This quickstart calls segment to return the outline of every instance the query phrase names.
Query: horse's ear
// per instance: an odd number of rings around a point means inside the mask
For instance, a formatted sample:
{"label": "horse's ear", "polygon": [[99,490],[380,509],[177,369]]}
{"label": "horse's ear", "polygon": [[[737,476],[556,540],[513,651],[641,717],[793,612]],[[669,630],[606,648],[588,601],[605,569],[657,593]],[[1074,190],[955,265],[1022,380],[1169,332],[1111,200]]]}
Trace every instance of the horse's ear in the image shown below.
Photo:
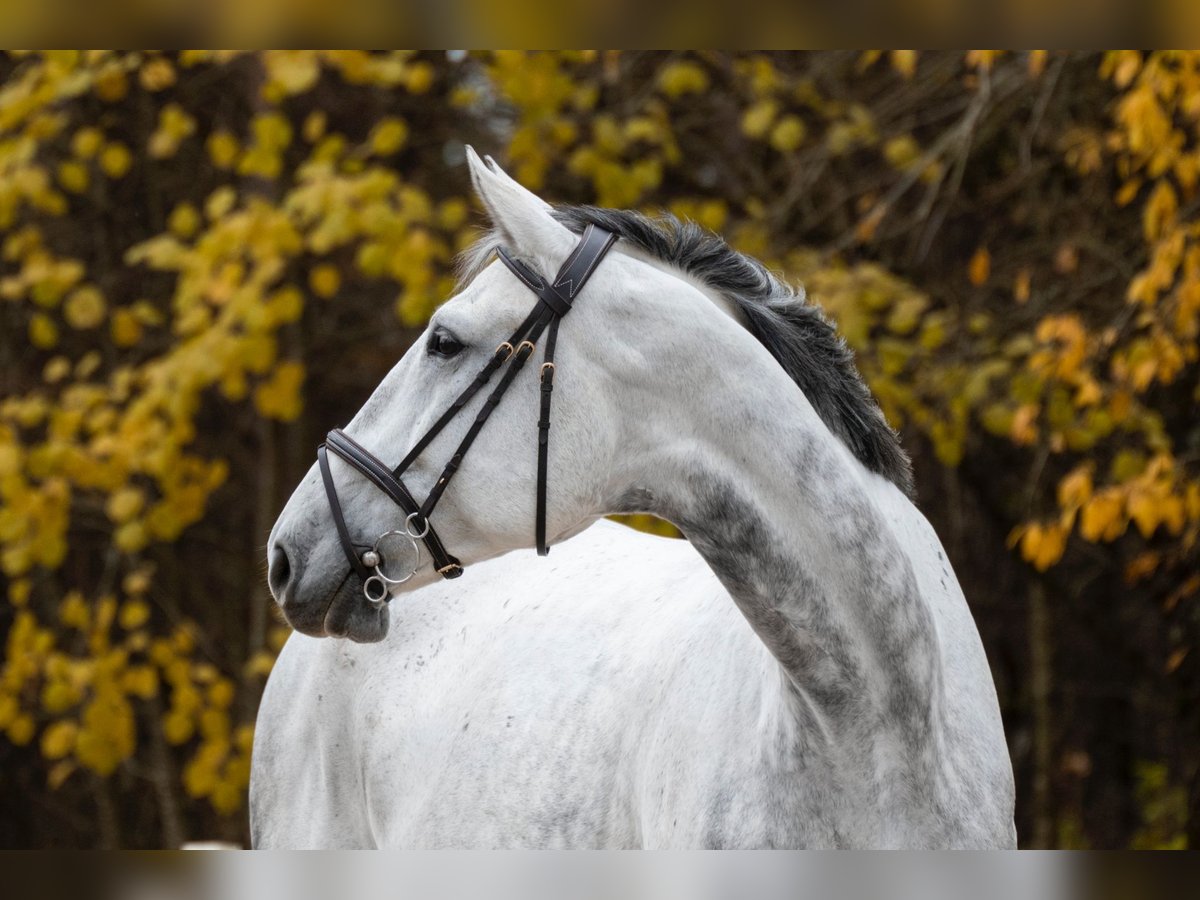
{"label": "horse's ear", "polygon": [[519,254],[561,256],[570,250],[577,239],[568,229],[552,217],[550,205],[508,176],[491,157],[481,159],[469,144],[466,151],[472,182],[476,193],[487,210],[495,226],[501,230],[509,242],[511,251]]}

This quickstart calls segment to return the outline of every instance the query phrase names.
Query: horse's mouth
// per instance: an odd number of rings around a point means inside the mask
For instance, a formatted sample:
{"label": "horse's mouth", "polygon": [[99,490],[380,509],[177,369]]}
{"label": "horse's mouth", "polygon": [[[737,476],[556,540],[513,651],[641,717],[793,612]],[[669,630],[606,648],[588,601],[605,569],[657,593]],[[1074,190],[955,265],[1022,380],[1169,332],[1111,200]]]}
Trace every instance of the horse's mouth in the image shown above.
{"label": "horse's mouth", "polygon": [[365,600],[361,587],[350,570],[329,592],[319,603],[307,604],[301,609],[282,608],[284,616],[294,630],[311,637],[324,637],[347,638],[355,642],[368,643],[380,641],[387,635],[389,615],[386,603],[377,609]]}

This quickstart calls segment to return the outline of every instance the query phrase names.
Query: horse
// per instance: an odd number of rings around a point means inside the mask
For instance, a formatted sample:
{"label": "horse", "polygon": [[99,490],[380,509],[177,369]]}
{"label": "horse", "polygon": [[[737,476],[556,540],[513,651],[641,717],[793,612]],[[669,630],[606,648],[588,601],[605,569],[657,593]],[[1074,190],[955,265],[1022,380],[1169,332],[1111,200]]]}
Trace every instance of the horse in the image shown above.
{"label": "horse", "polygon": [[[977,627],[936,533],[914,504],[910,463],[835,330],[806,296],[710,232],[675,218],[582,206],[553,207],[468,149],[471,180],[493,227],[466,256],[462,284],[344,430],[392,463],[428,431],[528,312],[532,283],[495,257],[501,248],[532,273],[554,271],[592,227],[616,236],[557,334],[544,527],[553,555],[535,558],[535,453],[540,397],[534,370],[518,373],[428,521],[467,570],[462,580],[445,580],[383,490],[339,456],[328,461],[347,535],[399,534],[419,555],[405,578],[388,578],[380,601],[351,577],[318,465],[307,472],[277,520],[268,543],[268,582],[293,629],[266,686],[255,733],[250,794],[251,835],[255,847],[532,848],[987,848],[1015,846],[1014,782],[995,690]],[[429,496],[485,400],[477,396],[432,439],[402,477],[414,496]],[[650,513],[677,525],[686,540],[643,535],[604,517]]]}

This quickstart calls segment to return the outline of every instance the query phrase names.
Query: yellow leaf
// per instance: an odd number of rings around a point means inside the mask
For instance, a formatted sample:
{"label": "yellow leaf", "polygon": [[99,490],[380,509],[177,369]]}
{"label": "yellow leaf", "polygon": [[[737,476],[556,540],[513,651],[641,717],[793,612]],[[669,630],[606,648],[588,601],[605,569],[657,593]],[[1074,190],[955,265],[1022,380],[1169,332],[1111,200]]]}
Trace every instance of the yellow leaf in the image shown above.
{"label": "yellow leaf", "polygon": [[110,177],[116,179],[123,177],[129,170],[133,161],[132,154],[124,144],[114,142],[106,145],[100,156],[100,168]]}
{"label": "yellow leaf", "polygon": [[238,786],[224,781],[218,781],[213,787],[210,796],[210,801],[213,807],[218,813],[228,816],[238,811],[242,805],[243,797],[243,792]]}
{"label": "yellow leaf", "polygon": [[273,112],[255,116],[251,123],[251,129],[259,147],[271,151],[278,151],[287,147],[291,143],[293,131],[289,121],[282,113]]}
{"label": "yellow leaf", "polygon": [[57,356],[50,360],[46,365],[43,371],[43,380],[49,384],[54,384],[59,382],[70,373],[71,367],[70,361],[65,356]]}
{"label": "yellow leaf", "polygon": [[257,651],[246,664],[244,671],[249,676],[256,676],[265,677],[270,674],[272,668],[274,663],[274,657],[264,651]]}
{"label": "yellow leaf", "polygon": [[1031,273],[1028,267],[1020,269],[1015,279],[1013,289],[1014,299],[1019,305],[1023,305],[1028,302],[1031,292]]}
{"label": "yellow leaf", "polygon": [[57,679],[47,683],[42,692],[41,699],[43,709],[47,712],[53,714],[62,713],[76,704],[80,698],[80,693],[67,682]]}
{"label": "yellow leaf", "polygon": [[981,246],[974,253],[968,265],[968,273],[971,284],[977,287],[984,285],[988,281],[990,274],[990,255],[988,250]]}
{"label": "yellow leaf", "polygon": [[295,321],[299,318],[303,310],[303,296],[297,288],[289,285],[282,288],[271,295],[268,304],[272,320],[277,323],[287,323]]}
{"label": "yellow leaf", "polygon": [[144,548],[149,538],[143,523],[138,521],[131,521],[123,524],[115,531],[113,539],[118,548],[129,553],[134,553]]}
{"label": "yellow leaf", "polygon": [[220,709],[227,709],[232,703],[235,698],[235,689],[233,683],[227,679],[223,678],[218,680],[209,687],[209,704]]}
{"label": "yellow leaf", "polygon": [[771,146],[782,153],[788,153],[794,151],[803,142],[806,135],[806,128],[802,120],[794,115],[786,115],[780,119],[771,132],[770,140]]}
{"label": "yellow leaf", "polygon": [[405,122],[397,118],[384,118],[377,123],[371,132],[369,140],[373,153],[382,156],[389,156],[394,154],[402,148],[408,139],[408,127]]}
{"label": "yellow leaf", "polygon": [[1058,484],[1058,502],[1060,507],[1064,509],[1077,509],[1090,499],[1093,492],[1092,477],[1090,467],[1082,466],[1073,471]]}
{"label": "yellow leaf", "polygon": [[314,110],[307,115],[302,127],[302,134],[305,140],[309,143],[314,143],[324,136],[327,124],[327,116],[323,110]]}
{"label": "yellow leaf", "polygon": [[1010,428],[1010,437],[1013,442],[1019,445],[1029,445],[1035,443],[1038,437],[1037,419],[1039,412],[1039,407],[1035,404],[1025,404],[1018,408],[1014,414]]}
{"label": "yellow leaf", "polygon": [[1056,271],[1061,274],[1070,274],[1074,272],[1078,266],[1078,250],[1073,244],[1067,243],[1063,243],[1056,251],[1054,261],[1054,266]]}
{"label": "yellow leaf", "polygon": [[778,110],[778,104],[773,100],[761,100],[748,108],[742,117],[741,126],[743,133],[752,138],[761,138],[767,133],[774,121]]}
{"label": "yellow leaf", "polygon": [[143,88],[151,92],[155,92],[163,90],[174,84],[176,80],[175,70],[167,59],[160,57],[155,57],[146,63],[139,72],[139,80]]}
{"label": "yellow leaf", "polygon": [[966,56],[966,62],[968,66],[984,71],[990,70],[996,59],[1000,57],[1004,51],[994,50],[970,50]]}
{"label": "yellow leaf", "polygon": [[168,228],[179,237],[185,239],[191,237],[201,224],[200,214],[191,203],[184,202],[177,205],[172,212],[168,219]]}
{"label": "yellow leaf", "polygon": [[1080,532],[1084,538],[1094,543],[1115,540],[1124,531],[1123,510],[1123,497],[1118,489],[1109,488],[1094,495],[1083,507],[1080,525]]}
{"label": "yellow leaf", "polygon": [[1123,207],[1129,204],[1137,195],[1142,187],[1142,183],[1140,179],[1131,179],[1123,184],[1117,193],[1114,198],[1114,203],[1119,207]]}
{"label": "yellow leaf", "polygon": [[64,314],[67,322],[75,329],[83,330],[95,328],[103,322],[106,311],[106,305],[105,300],[99,289],[91,285],[84,285],[74,291],[68,298],[64,307]]}
{"label": "yellow leaf", "polygon": [[[20,707],[17,698],[8,693],[0,693],[0,728],[7,729],[9,725],[13,722],[20,712]],[[269,672],[269,664],[267,670]]]}
{"label": "yellow leaf", "polygon": [[1021,539],[1022,556],[1039,571],[1044,571],[1059,561],[1065,551],[1067,530],[1058,523],[1039,524],[1035,523],[1027,527]]}
{"label": "yellow leaf", "polygon": [[309,286],[318,297],[329,298],[336,294],[340,286],[340,276],[338,270],[332,264],[320,264],[311,271],[309,277]]}
{"label": "yellow leaf", "polygon": [[43,733],[41,740],[41,750],[44,757],[49,760],[58,760],[66,756],[73,750],[78,730],[77,726],[73,722],[65,721],[58,721],[47,727]]}
{"label": "yellow leaf", "polygon": [[28,601],[32,586],[30,581],[26,578],[12,580],[9,585],[8,594],[9,602],[15,607],[24,607]]}
{"label": "yellow leaf", "polygon": [[150,616],[150,608],[146,602],[138,599],[128,601],[122,606],[118,620],[120,626],[127,631],[135,630],[146,623]]}
{"label": "yellow leaf", "polygon": [[1125,583],[1131,586],[1151,575],[1156,571],[1161,561],[1160,554],[1148,551],[1140,554],[1128,563],[1124,571]]}
{"label": "yellow leaf", "polygon": [[62,187],[71,193],[80,194],[87,190],[89,182],[89,176],[87,168],[80,162],[72,160],[67,160],[60,164],[58,170],[58,180]]}
{"label": "yellow leaf", "polygon": [[144,504],[144,495],[141,489],[133,486],[125,486],[112,494],[106,505],[106,511],[110,519],[116,523],[124,523],[133,518],[142,508]]}
{"label": "yellow leaf", "polygon": [[883,51],[877,50],[867,50],[862,53],[857,63],[857,71],[864,72],[876,63],[882,56]]}
{"label": "yellow leaf", "polygon": [[159,683],[157,673],[150,665],[131,666],[125,673],[123,679],[123,687],[130,694],[142,699],[150,699],[157,693]]}
{"label": "yellow leaf", "polygon": [[1175,192],[1165,179],[1159,181],[1146,204],[1143,211],[1143,230],[1146,241],[1152,243],[1162,237],[1175,223],[1178,204]]}
{"label": "yellow leaf", "polygon": [[206,150],[214,166],[221,169],[231,169],[236,162],[240,149],[239,144],[235,136],[226,130],[219,130],[213,132],[206,141]]}
{"label": "yellow leaf", "polygon": [[191,718],[182,712],[170,712],[163,718],[163,733],[167,742],[173,745],[179,745],[189,740],[194,732],[194,728]]}
{"label": "yellow leaf", "polygon": [[205,213],[210,221],[216,221],[228,213],[233,207],[237,199],[236,191],[232,187],[225,185],[215,190],[210,194],[205,203]]}
{"label": "yellow leaf", "polygon": [[708,75],[703,68],[693,62],[681,61],[665,66],[658,74],[658,85],[660,90],[671,99],[690,93],[702,93],[708,89],[709,83]]}
{"label": "yellow leaf", "polygon": [[170,103],[163,107],[159,115],[158,127],[148,141],[147,149],[150,156],[160,159],[168,158],[174,156],[182,140],[192,134],[196,128],[195,120],[180,104]]}
{"label": "yellow leaf", "polygon": [[145,593],[149,588],[151,584],[152,572],[152,567],[144,567],[130,573],[123,579],[122,588],[125,593],[132,595],[139,595]]}
{"label": "yellow leaf", "polygon": [[1119,88],[1125,88],[1132,82],[1141,68],[1142,61],[1140,52],[1134,51],[1114,51],[1119,55],[1120,60],[1115,69],[1113,80]]}
{"label": "yellow leaf", "polygon": [[59,608],[59,619],[64,626],[81,630],[85,630],[89,627],[91,619],[90,609],[79,591],[71,591],[65,597]]}
{"label": "yellow leaf", "polygon": [[[1143,537],[1149,539],[1158,527],[1167,517],[1166,513],[1171,510],[1171,519],[1175,518],[1170,500],[1175,498],[1156,497],[1149,491],[1136,489],[1130,492],[1127,503],[1127,508],[1130,518],[1134,521]],[[1178,530],[1172,527],[1173,532]]]}
{"label": "yellow leaf", "polygon": [[33,738],[35,731],[35,723],[32,717],[25,713],[20,713],[11,721],[6,730],[9,739],[14,745],[21,746],[27,745]]}
{"label": "yellow leaf", "polygon": [[121,763],[121,749],[106,735],[99,733],[93,728],[84,728],[77,736],[75,749],[76,757],[81,764],[103,776],[111,775]]}
{"label": "yellow leaf", "polygon": [[897,169],[905,169],[917,160],[920,155],[920,146],[912,135],[904,134],[889,139],[884,145],[883,154],[888,163]]}
{"label": "yellow leaf", "polygon": [[93,127],[85,127],[80,129],[74,134],[71,145],[72,153],[80,159],[91,159],[98,153],[103,143],[103,132]]}
{"label": "yellow leaf", "polygon": [[140,341],[142,334],[142,326],[135,314],[128,309],[120,308],[115,311],[110,322],[110,334],[115,345],[122,348],[134,346]]}
{"label": "yellow leaf", "polygon": [[95,80],[95,93],[103,100],[110,103],[116,103],[125,97],[128,89],[128,82],[124,71],[119,64],[114,62],[107,65],[99,72]]}
{"label": "yellow leaf", "polygon": [[257,388],[254,395],[255,405],[263,415],[283,421],[293,421],[300,413],[303,403],[301,391],[305,375],[304,364],[292,361],[286,361],[279,364],[269,380]]}
{"label": "yellow leaf", "polygon": [[1164,672],[1169,675],[1178,670],[1190,651],[1190,647],[1179,647],[1172,651],[1168,657],[1164,665]]}
{"label": "yellow leaf", "polygon": [[893,50],[890,54],[890,61],[893,69],[900,74],[906,79],[911,79],[915,73],[919,52],[915,50]]}
{"label": "yellow leaf", "polygon": [[278,85],[286,94],[297,94],[305,92],[315,85],[320,75],[320,65],[316,53],[311,50],[273,50],[264,52],[264,59],[267,71],[273,84]]}
{"label": "yellow leaf", "polygon": [[407,90],[414,94],[422,94],[428,91],[432,85],[435,77],[435,73],[433,67],[427,63],[418,62],[409,66],[406,71],[404,80]]}
{"label": "yellow leaf", "polygon": [[1188,484],[1185,495],[1185,504],[1186,514],[1188,518],[1194,521],[1200,521],[1200,483],[1192,483]]}
{"label": "yellow leaf", "polygon": [[54,322],[48,317],[41,313],[36,313],[31,318],[29,325],[29,337],[34,346],[40,349],[48,349],[54,347],[58,340],[58,329]]}

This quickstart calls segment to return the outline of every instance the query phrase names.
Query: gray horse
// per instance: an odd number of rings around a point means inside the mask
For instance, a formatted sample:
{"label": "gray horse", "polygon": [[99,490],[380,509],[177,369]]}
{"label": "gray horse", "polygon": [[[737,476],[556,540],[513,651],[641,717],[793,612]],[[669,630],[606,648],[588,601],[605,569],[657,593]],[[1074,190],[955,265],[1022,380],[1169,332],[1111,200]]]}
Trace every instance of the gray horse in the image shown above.
{"label": "gray horse", "polygon": [[[974,622],[936,534],[912,502],[908,460],[853,366],[851,356],[815,308],[757,264],[692,226],[615,211],[551,207],[471,152],[472,179],[496,229],[475,252],[467,286],[445,305],[348,426],[347,433],[388,460],[402,456],[528,311],[532,295],[490,252],[498,241],[541,272],[554,272],[589,222],[621,235],[561,327],[549,472],[548,534],[559,546],[545,562],[533,558],[536,371],[521,373],[435,513],[437,532],[469,569],[460,581],[441,582],[428,560],[378,609],[351,583],[315,465],[297,488],[270,537],[270,586],[295,629],[270,679],[259,716],[251,787],[252,838],[258,847],[1012,847],[1014,782],[992,680]],[[349,466],[332,461],[350,530],[373,536],[396,526],[397,508]],[[404,477],[422,497],[473,417],[470,408]],[[680,525],[687,542],[645,536],[599,518],[647,511]]]}

